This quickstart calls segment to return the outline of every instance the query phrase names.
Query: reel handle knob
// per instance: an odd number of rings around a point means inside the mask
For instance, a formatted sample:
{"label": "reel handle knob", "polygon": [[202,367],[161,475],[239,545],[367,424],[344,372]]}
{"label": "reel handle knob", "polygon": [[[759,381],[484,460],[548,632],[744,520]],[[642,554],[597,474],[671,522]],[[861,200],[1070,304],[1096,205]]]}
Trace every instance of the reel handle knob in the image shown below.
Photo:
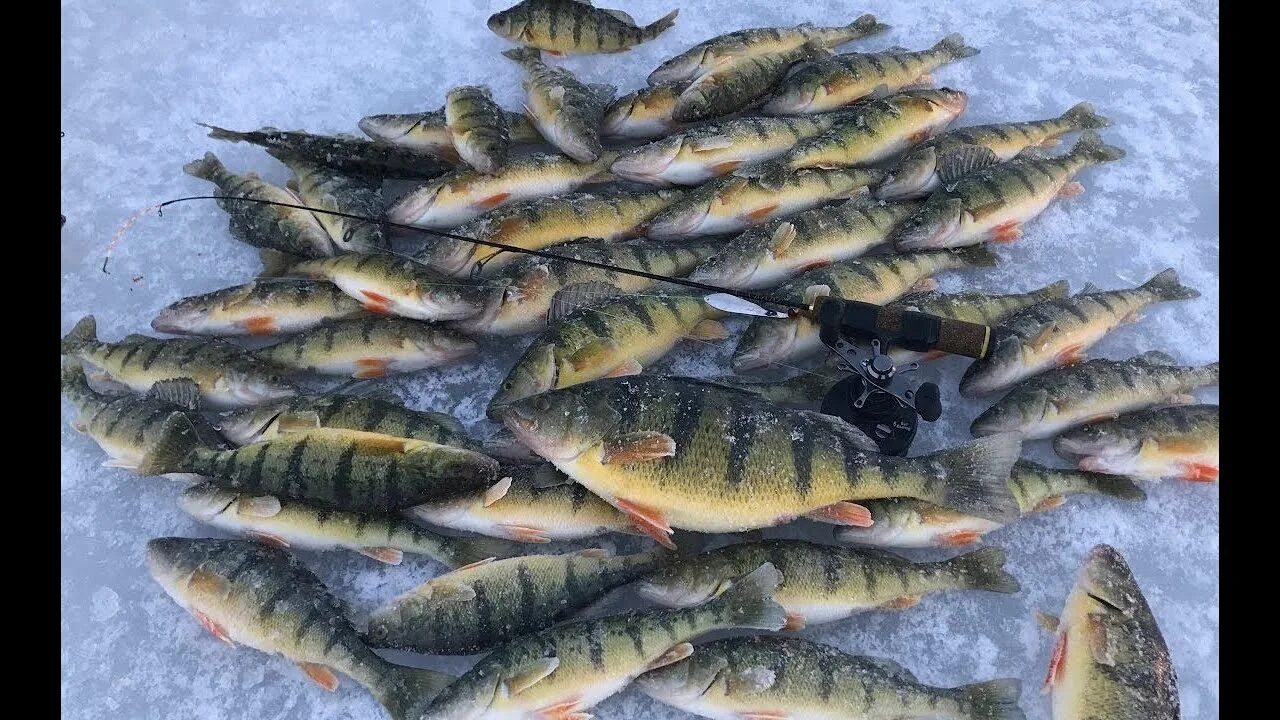
{"label": "reel handle knob", "polygon": [[921,418],[928,422],[935,422],[942,414],[942,405],[940,399],[940,390],[938,385],[932,382],[928,382],[921,385],[914,393],[914,405]]}

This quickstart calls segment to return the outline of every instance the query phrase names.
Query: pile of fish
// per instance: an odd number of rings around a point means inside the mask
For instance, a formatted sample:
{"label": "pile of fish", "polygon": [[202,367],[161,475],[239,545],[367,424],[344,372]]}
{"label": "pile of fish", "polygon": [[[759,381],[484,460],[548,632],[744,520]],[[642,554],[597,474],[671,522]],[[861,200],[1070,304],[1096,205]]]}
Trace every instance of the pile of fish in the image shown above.
{"label": "pile of fish", "polygon": [[[504,53],[524,77],[522,113],[499,106],[485,86],[451,88],[441,109],[360,118],[367,139],[264,128],[246,133],[212,127],[211,137],[260,145],[295,173],[284,188],[227,168],[210,152],[183,169],[217,186],[233,238],[262,249],[263,271],[248,283],[173,302],[150,322],[165,338],[136,334],[104,342],[89,315],[62,340],[62,393],[76,409],[75,428],[99,443],[111,466],[193,482],[181,495],[182,511],[243,540],[156,538],[146,548],[152,574],[167,593],[219,639],[286,656],[329,691],[342,673],[368,689],[395,719],[526,718],[588,720],[591,707],[628,686],[705,718],[1022,718],[1017,680],[999,679],[951,688],[929,687],[901,665],[786,636],[757,635],[690,644],[713,630],[794,631],[863,612],[910,608],[932,594],[1020,591],[996,547],[925,563],[883,548],[960,547],[1078,493],[1141,502],[1145,480],[1218,481],[1218,406],[1197,404],[1192,391],[1218,382],[1218,363],[1187,367],[1160,350],[1121,360],[1083,358],[1090,346],[1152,305],[1198,297],[1171,268],[1134,287],[1069,291],[1066,281],[1003,295],[937,292],[937,273],[975,274],[1001,261],[990,247],[1034,233],[1033,219],[1057,198],[1081,194],[1080,172],[1124,157],[1096,133],[1109,122],[1085,102],[1043,119],[953,128],[970,99],[962,90],[932,87],[931,71],[979,54],[958,35],[878,52],[835,52],[838,47],[888,29],[869,14],[840,25],[742,29],[709,39],[659,65],[642,89],[619,96],[615,86],[589,83],[544,56],[622,51],[660,38],[677,12],[641,25],[623,12],[572,0],[526,0],[487,19],[489,29],[519,46]],[[720,344],[733,336],[721,312],[668,277],[800,302],[825,294],[994,326],[991,352],[967,368],[958,388],[966,398],[1003,393],[972,425],[973,442],[914,457],[884,456],[861,430],[813,408],[834,379],[815,325],[803,317],[752,320],[731,355],[735,374],[777,367],[800,373],[784,380],[673,377],[648,371],[683,340]],[[1154,617],[1120,552],[1100,545],[1089,554],[1058,626],[1047,680],[1055,718],[1177,718],[1176,678]],[[451,415],[414,408],[369,380],[472,362],[481,336],[533,336],[486,406],[501,430],[479,439]],[[425,555],[453,569],[374,609],[364,633],[290,549],[353,551],[394,566],[408,553]],[[832,543],[750,539],[711,549],[684,546],[698,533],[743,533],[804,518],[832,525]],[[489,653],[459,678],[387,663],[372,647],[435,654]],[[596,548],[533,555],[540,544],[591,540],[609,532],[646,536],[658,545],[620,557]],[[590,618],[580,612],[628,585],[654,609]],[[1049,467],[1020,458],[1023,441],[1046,439],[1070,467]],[[316,390],[317,376],[360,378],[354,385]],[[1074,146],[1054,156],[1040,149],[1076,131]],[[395,198],[384,195],[387,179],[418,183]],[[452,238],[393,231],[400,226],[451,231]],[[410,253],[392,249],[396,233],[418,243]],[[540,252],[527,257],[482,242]],[[926,359],[894,347],[895,360]]]}

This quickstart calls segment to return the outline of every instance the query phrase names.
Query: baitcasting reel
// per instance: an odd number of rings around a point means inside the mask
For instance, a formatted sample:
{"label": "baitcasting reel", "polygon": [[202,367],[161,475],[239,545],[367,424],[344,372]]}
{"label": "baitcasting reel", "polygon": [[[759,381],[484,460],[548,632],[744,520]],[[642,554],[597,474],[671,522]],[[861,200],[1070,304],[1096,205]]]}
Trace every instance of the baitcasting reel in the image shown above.
{"label": "baitcasting reel", "polygon": [[[934,423],[943,413],[937,383],[926,382],[914,389],[908,388],[903,376],[920,368],[915,361],[899,369],[885,352],[890,345],[920,352],[937,351],[979,358],[987,353],[991,332],[988,326],[950,319],[897,307],[886,307],[858,301],[848,301],[826,296],[816,297],[808,307],[783,311],[769,310],[732,294],[716,294],[706,297],[707,303],[724,311],[779,319],[802,315],[818,323],[821,341],[840,358],[839,369],[851,375],[837,382],[824,397],[820,412],[842,418],[860,429],[875,441],[883,454],[904,456],[915,436],[919,419]],[[858,360],[856,341],[870,342],[870,356]]]}

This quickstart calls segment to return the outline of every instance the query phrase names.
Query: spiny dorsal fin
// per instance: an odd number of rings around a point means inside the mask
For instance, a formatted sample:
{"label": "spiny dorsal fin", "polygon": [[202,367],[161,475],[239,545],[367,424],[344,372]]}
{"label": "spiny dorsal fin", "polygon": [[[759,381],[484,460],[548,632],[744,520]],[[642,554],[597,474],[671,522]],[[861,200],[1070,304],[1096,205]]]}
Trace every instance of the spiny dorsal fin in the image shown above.
{"label": "spiny dorsal fin", "polygon": [[158,400],[191,410],[198,410],[200,403],[200,389],[192,378],[175,378],[155,382],[148,391],[146,395],[148,399]]}
{"label": "spiny dorsal fin", "polygon": [[[637,26],[636,21],[628,14],[620,10],[612,9],[601,9],[606,13],[614,17],[624,23],[633,27]],[[583,2],[585,0],[578,0],[579,2]]]}
{"label": "spiny dorsal fin", "polygon": [[602,301],[623,294],[621,289],[609,283],[598,281],[575,283],[563,287],[553,295],[548,313],[548,322],[558,322],[576,310],[585,307],[598,304]]}
{"label": "spiny dorsal fin", "polygon": [[972,172],[998,163],[999,159],[991,149],[980,145],[965,145],[947,152],[937,161],[937,174],[943,185],[950,186],[960,178]]}

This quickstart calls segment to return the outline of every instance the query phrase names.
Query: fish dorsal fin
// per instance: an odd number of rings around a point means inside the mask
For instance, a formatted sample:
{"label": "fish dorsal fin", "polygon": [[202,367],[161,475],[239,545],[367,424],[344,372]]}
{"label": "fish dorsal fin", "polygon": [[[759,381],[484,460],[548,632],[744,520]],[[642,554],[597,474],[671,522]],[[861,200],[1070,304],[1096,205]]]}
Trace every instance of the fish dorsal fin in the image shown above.
{"label": "fish dorsal fin", "polygon": [[149,399],[161,401],[191,410],[198,410],[200,405],[200,388],[191,378],[174,378],[155,382],[145,395]]}
{"label": "fish dorsal fin", "polygon": [[1134,360],[1150,365],[1167,366],[1175,366],[1179,363],[1170,355],[1162,351],[1156,350],[1150,350],[1142,353],[1136,356]]}
{"label": "fish dorsal fin", "polygon": [[1028,160],[1039,160],[1049,158],[1050,154],[1040,147],[1033,145],[1023,149],[1015,156],[1017,159]]}
{"label": "fish dorsal fin", "polygon": [[621,289],[609,283],[600,281],[571,283],[558,290],[552,298],[547,318],[550,323],[558,322],[580,308],[598,304],[602,301],[623,294]]}
{"label": "fish dorsal fin", "polygon": [[1000,160],[991,149],[984,146],[971,144],[958,147],[943,154],[937,161],[937,174],[943,185],[950,186],[960,178],[977,170],[997,164]]}
{"label": "fish dorsal fin", "polygon": [[1096,293],[1105,292],[1102,288],[1091,282],[1087,282],[1078,292],[1077,295],[1087,295]]}
{"label": "fish dorsal fin", "polygon": [[614,17],[624,23],[633,27],[638,26],[636,22],[630,15],[623,11],[615,9],[603,9],[604,12]]}
{"label": "fish dorsal fin", "polygon": [[155,341],[157,338],[138,333],[130,333],[123,338],[120,342],[122,343],[130,343]]}

